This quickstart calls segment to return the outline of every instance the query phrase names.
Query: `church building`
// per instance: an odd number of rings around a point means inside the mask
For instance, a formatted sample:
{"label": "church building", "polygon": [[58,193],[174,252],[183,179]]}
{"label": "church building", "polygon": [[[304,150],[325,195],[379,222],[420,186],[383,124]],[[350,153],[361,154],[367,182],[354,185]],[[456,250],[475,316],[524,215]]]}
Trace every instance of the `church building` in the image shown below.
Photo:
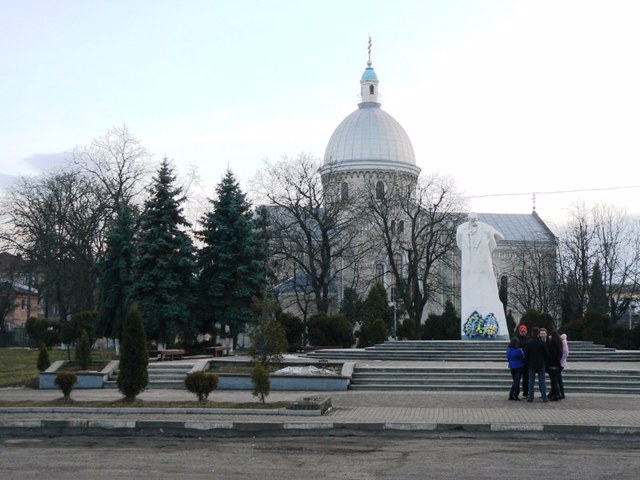
{"label": "church building", "polygon": [[[360,210],[354,209],[354,214],[362,215],[362,203],[376,208],[394,192],[401,191],[407,201],[412,202],[420,182],[421,169],[417,165],[414,150],[409,137],[398,121],[382,109],[379,100],[379,81],[371,61],[371,48],[369,58],[360,82],[361,101],[357,109],[341,122],[330,137],[319,172],[325,189],[331,189],[337,194],[325,197],[338,202],[350,202],[360,205]],[[527,298],[526,276],[516,273],[528,268],[531,262],[544,257],[544,265],[536,265],[545,277],[545,282],[551,282],[554,277],[556,238],[534,210],[531,214],[498,214],[477,212],[479,220],[491,225],[504,236],[494,253],[494,268],[506,311],[511,311],[516,321],[529,308],[540,308],[547,299]],[[411,260],[403,250],[381,240],[377,246],[370,247],[366,256],[351,273],[346,268],[337,279],[333,290],[337,298],[332,303],[332,310],[338,310],[345,289],[357,285],[356,291],[363,299],[372,284],[378,282],[383,284],[391,301],[397,301],[396,283],[410,265]],[[455,227],[466,220],[467,212],[458,210],[447,217],[453,242],[448,247],[448,253],[435,262],[431,276],[441,283],[437,289],[431,288],[429,302],[420,319],[423,323],[428,313],[439,313],[448,300],[460,311],[460,253],[455,244]],[[409,235],[410,222],[399,208],[385,225],[389,235],[401,242],[403,237]],[[360,231],[360,235],[380,235],[380,228],[370,229],[366,224]],[[376,219],[364,221],[374,224]]]}

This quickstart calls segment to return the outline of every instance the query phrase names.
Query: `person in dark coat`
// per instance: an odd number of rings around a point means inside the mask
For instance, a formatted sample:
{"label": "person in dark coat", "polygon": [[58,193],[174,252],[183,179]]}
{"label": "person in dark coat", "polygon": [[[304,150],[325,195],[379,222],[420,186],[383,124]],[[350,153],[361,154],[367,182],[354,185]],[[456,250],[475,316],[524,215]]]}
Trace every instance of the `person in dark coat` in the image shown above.
{"label": "person in dark coat", "polygon": [[[519,343],[519,347],[524,351],[526,343],[529,339],[528,334],[528,329],[526,325],[522,324],[518,326],[517,331],[518,334],[516,338],[517,338]],[[526,364],[526,358],[525,363],[522,370],[522,393],[523,398],[528,396],[529,389],[528,388],[528,381],[529,377],[528,372],[528,367]]]}
{"label": "person in dark coat", "polygon": [[548,398],[553,401],[560,400],[561,398],[561,389],[560,385],[561,377],[561,362],[563,351],[563,347],[562,340],[557,331],[552,331],[547,342],[548,350],[548,358],[547,367],[551,384],[551,390]]}
{"label": "person in dark coat", "polygon": [[528,366],[529,379],[528,388],[528,402],[533,402],[534,394],[535,376],[538,375],[539,388],[543,402],[548,402],[546,387],[545,369],[548,353],[546,343],[539,337],[540,329],[534,326],[530,340],[526,343],[524,352],[525,356],[525,361]]}
{"label": "person in dark coat", "polygon": [[519,401],[520,378],[524,367],[524,354],[521,348],[520,349],[518,339],[514,337],[510,342],[510,343],[506,350],[506,354],[510,371],[512,376],[512,384],[509,395],[509,400]]}

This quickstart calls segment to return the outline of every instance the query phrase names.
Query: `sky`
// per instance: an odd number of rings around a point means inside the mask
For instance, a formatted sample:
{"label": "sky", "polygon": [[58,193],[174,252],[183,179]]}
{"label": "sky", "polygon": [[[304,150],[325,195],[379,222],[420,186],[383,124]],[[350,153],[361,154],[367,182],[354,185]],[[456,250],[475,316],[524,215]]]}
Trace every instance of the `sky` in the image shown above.
{"label": "sky", "polygon": [[104,135],[110,127],[125,125],[159,161],[166,155],[183,174],[195,165],[206,188],[212,191],[229,167],[246,190],[264,160],[307,153],[322,159],[329,138],[341,120],[357,108],[360,78],[366,65],[368,36],[372,36],[372,62],[378,77],[381,107],[399,121],[411,138],[421,172],[452,176],[461,192],[470,197],[471,210],[486,213],[530,213],[534,205],[539,215],[552,226],[563,224],[576,204],[606,203],[640,216],[640,58],[640,2],[633,0],[400,0],[390,1],[225,0],[0,0],[0,184],[7,185],[18,175],[35,174],[65,161],[67,151]]}

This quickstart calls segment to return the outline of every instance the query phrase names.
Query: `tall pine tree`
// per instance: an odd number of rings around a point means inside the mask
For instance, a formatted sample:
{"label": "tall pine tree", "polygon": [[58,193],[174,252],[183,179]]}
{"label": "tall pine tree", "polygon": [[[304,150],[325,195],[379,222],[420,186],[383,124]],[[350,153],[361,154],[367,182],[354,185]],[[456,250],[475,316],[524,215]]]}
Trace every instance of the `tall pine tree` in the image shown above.
{"label": "tall pine tree", "polygon": [[599,262],[596,262],[593,267],[588,293],[589,298],[587,306],[588,310],[592,310],[604,315],[609,315],[609,302],[607,293],[603,282],[602,273],[600,267]]}
{"label": "tall pine tree", "polygon": [[183,190],[175,185],[175,177],[167,159],[165,157],[150,188],[150,197],[145,204],[145,210],[140,219],[140,231],[137,244],[137,260],[135,266],[134,296],[141,311],[148,337],[155,339],[160,343],[172,344],[178,335],[189,341],[196,332],[191,319],[191,309],[195,298],[194,263],[194,249],[192,241],[185,231],[190,225],[182,214]]}
{"label": "tall pine tree", "polygon": [[266,243],[258,222],[254,217],[250,205],[231,171],[227,171],[221,183],[216,187],[217,199],[211,201],[211,210],[202,217],[200,221],[202,228],[198,233],[198,238],[204,243],[198,254],[197,264],[199,275],[199,309],[203,319],[203,330],[212,332],[215,321],[228,325],[235,345],[237,344],[237,335],[251,318],[250,306],[252,297],[260,297],[264,287],[265,274]]}
{"label": "tall pine tree", "polygon": [[133,269],[133,260],[135,255],[133,218],[129,207],[125,205],[120,207],[116,220],[107,240],[107,250],[105,258],[101,264],[100,293],[100,306],[97,318],[97,333],[111,338],[121,338],[122,325],[125,317],[130,299]]}

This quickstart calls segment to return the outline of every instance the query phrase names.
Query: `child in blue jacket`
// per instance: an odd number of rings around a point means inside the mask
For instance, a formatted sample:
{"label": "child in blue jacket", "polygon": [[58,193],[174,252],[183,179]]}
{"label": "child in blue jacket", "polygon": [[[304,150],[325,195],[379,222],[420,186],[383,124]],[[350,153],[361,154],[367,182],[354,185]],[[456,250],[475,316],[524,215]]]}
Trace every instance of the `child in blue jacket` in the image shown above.
{"label": "child in blue jacket", "polygon": [[522,373],[524,366],[524,354],[522,350],[519,346],[519,342],[517,338],[513,338],[510,342],[506,350],[508,364],[513,380],[509,395],[509,400],[519,401],[519,386]]}

